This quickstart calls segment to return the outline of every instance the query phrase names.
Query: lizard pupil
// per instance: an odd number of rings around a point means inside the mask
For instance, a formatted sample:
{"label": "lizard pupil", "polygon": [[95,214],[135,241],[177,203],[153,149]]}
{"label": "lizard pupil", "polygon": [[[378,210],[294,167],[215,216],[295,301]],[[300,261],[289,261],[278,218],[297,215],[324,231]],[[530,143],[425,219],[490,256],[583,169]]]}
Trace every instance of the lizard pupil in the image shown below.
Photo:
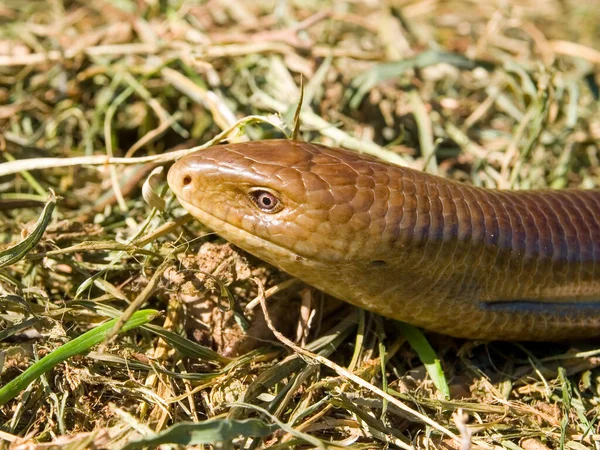
{"label": "lizard pupil", "polygon": [[256,190],[251,193],[251,198],[258,208],[266,212],[274,212],[278,207],[280,203],[279,199],[276,196],[269,192],[264,190]]}

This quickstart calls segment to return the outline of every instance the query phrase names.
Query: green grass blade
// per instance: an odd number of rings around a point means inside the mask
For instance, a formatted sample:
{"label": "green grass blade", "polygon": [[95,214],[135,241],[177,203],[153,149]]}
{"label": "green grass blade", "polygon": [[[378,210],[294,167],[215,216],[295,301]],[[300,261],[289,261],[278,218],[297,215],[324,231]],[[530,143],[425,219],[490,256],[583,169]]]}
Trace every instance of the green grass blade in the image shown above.
{"label": "green grass blade", "polygon": [[258,419],[235,420],[233,419],[212,419],[197,423],[192,423],[180,422],[161,432],[130,442],[122,448],[125,450],[131,450],[144,447],[153,447],[167,443],[183,445],[191,445],[212,444],[222,442],[229,442],[241,436],[248,437],[265,437],[280,428],[276,425],[268,424]]}
{"label": "green grass blade", "polygon": [[52,192],[32,232],[27,237],[17,244],[0,252],[0,268],[2,268],[13,264],[23,258],[29,251],[35,247],[42,237],[52,217],[53,212],[57,202],[57,196]]}
{"label": "green grass blade", "polygon": [[437,389],[443,394],[445,399],[450,399],[450,393],[446,378],[442,369],[440,361],[435,352],[420,329],[405,323],[398,322],[398,326],[401,331],[411,346],[417,353],[421,361],[425,366],[428,373]]}
{"label": "green grass blade", "polygon": [[157,325],[148,325],[143,328],[159,336],[167,342],[169,346],[176,349],[181,353],[186,356],[197,358],[220,365],[229,364],[233,360],[224,356],[223,356],[209,348],[196,343],[186,338]]}
{"label": "green grass blade", "polygon": [[[72,340],[58,348],[31,366],[21,374],[5,385],[0,390],[0,405],[4,404],[16,396],[31,383],[42,375],[49,371],[58,364],[73,356],[86,352],[92,347],[104,341],[106,335],[112,328],[118,319],[114,319],[104,323]],[[156,317],[159,313],[158,311],[149,309],[136,312],[124,325],[119,332],[124,332],[148,323]]]}

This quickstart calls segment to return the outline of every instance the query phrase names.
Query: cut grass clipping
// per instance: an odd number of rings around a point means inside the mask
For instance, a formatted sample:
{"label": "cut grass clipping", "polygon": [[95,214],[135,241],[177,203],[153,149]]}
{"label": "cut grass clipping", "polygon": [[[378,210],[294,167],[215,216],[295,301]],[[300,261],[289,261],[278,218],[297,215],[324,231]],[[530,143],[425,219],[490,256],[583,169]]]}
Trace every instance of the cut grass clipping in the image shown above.
{"label": "cut grass clipping", "polygon": [[435,386],[443,395],[445,399],[450,399],[450,390],[448,385],[439,359],[423,333],[420,329],[406,323],[398,322],[397,327],[407,340],[412,348],[417,352],[419,358],[424,365]]}
{"label": "cut grass clipping", "polygon": [[[108,332],[112,329],[118,319],[112,319],[87,332],[58,348],[35,363],[21,374],[0,389],[0,406],[14,398],[30,384],[35,380],[62,362],[73,356],[84,353],[94,346],[104,341]],[[160,313],[155,310],[149,309],[136,312],[122,327],[118,332],[121,333],[133,329],[150,322]]]}
{"label": "cut grass clipping", "polygon": [[247,437],[264,437],[269,435],[280,427],[275,424],[268,424],[258,419],[246,419],[242,420],[228,419],[211,419],[198,423],[178,423],[167,429],[159,433],[154,433],[131,442],[129,442],[122,450],[132,450],[149,446],[153,447],[164,444],[194,445],[211,444],[218,442],[229,442],[241,436]]}
{"label": "cut grass clipping", "polygon": [[0,268],[2,268],[13,264],[21,259],[32,249],[38,244],[50,222],[56,205],[57,199],[56,195],[52,191],[40,217],[34,227],[33,231],[27,235],[27,237],[15,245],[0,252]]}

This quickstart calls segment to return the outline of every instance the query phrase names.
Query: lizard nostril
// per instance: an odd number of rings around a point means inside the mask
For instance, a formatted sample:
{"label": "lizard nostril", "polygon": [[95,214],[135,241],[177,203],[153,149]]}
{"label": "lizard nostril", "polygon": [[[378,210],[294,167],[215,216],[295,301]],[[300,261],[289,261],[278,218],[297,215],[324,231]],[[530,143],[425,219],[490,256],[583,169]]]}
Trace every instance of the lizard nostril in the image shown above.
{"label": "lizard nostril", "polygon": [[183,178],[182,182],[183,186],[187,186],[191,184],[192,180],[192,177],[189,175],[185,175]]}

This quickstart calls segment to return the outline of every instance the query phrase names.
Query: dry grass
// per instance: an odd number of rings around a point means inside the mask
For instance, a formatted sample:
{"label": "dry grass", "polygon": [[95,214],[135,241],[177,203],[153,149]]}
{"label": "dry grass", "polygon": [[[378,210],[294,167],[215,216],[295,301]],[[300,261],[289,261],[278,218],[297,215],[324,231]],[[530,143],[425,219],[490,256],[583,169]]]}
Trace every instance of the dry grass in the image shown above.
{"label": "dry grass", "polygon": [[[164,213],[144,201],[140,186],[158,164],[176,157],[166,152],[193,147],[227,135],[234,140],[272,138],[290,131],[303,77],[305,85],[301,138],[377,154],[382,158],[488,187],[593,187],[600,184],[599,158],[600,124],[597,71],[600,60],[600,2],[568,0],[478,1],[402,0],[391,2],[341,0],[323,1],[211,0],[207,2],[4,0],[0,5],[0,162],[18,161],[0,165],[0,250],[20,240],[22,231],[37,220],[50,188],[62,197],[41,242],[21,260],[0,270],[0,384],[5,384],[36,360],[115,314],[142,306],[165,311],[152,327],[127,332],[55,367],[0,409],[1,448],[122,448],[126,443],[180,423],[163,442],[206,442],[213,436],[242,436],[219,445],[225,448],[351,447],[457,448],[461,445],[490,449],[598,448],[599,361],[594,343],[563,345],[478,344],[428,334],[449,382],[451,397],[445,400],[435,388],[414,350],[400,337],[393,323],[307,292],[299,284],[283,283],[288,277],[227,245],[184,216],[168,192]],[[254,299],[261,293],[253,279],[282,289],[267,303],[276,327],[319,357],[292,351],[272,336]],[[129,164],[107,164],[107,158],[153,157],[158,159],[118,160]],[[316,316],[309,328],[302,325],[314,309]],[[190,435],[182,422],[197,422]],[[403,404],[422,415],[405,412]]]}

